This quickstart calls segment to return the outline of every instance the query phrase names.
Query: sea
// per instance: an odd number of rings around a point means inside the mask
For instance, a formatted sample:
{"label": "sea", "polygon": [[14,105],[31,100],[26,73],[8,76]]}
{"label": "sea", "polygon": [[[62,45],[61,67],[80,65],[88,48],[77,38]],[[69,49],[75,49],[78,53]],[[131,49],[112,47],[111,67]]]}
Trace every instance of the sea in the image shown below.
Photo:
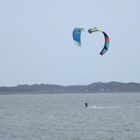
{"label": "sea", "polygon": [[[24,94],[0,95],[0,140],[140,140],[140,93],[104,93],[76,94],[35,94]],[[85,108],[85,102],[87,102],[89,106],[88,108]]]}

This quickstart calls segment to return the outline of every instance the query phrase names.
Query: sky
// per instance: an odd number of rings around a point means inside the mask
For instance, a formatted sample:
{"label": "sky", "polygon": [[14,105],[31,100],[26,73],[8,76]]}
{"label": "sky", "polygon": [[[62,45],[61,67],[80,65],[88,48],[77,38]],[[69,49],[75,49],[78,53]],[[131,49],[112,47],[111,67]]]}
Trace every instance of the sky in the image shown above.
{"label": "sky", "polygon": [[[0,2],[0,86],[15,86],[21,84],[43,84],[76,85],[90,84],[94,82],[108,82],[112,81],[127,82],[140,82],[140,34],[140,7],[139,9],[140,1],[138,0],[105,0],[107,1],[99,0],[72,0],[68,1],[64,0],[2,0]],[[98,32],[98,33],[89,35],[87,32],[88,29],[95,26],[103,28],[110,38],[110,47],[108,51],[104,56],[100,56],[99,54],[103,47],[104,43],[104,38],[102,34]],[[77,47],[74,43],[72,37],[72,32],[75,27],[80,27],[85,28],[86,32],[82,33],[82,47]]]}

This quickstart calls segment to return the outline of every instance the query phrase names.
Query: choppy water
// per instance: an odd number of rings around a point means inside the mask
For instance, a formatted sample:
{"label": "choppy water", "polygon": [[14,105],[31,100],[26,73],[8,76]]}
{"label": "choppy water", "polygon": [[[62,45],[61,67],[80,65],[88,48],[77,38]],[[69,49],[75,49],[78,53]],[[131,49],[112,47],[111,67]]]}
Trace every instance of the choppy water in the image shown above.
{"label": "choppy water", "polygon": [[[34,94],[26,95],[28,94],[16,95],[0,95],[0,140],[140,140],[140,93],[127,93],[119,94],[115,94],[75,94],[67,94],[69,95],[61,94],[50,95],[38,94],[39,95]],[[83,104],[87,101],[90,107],[86,109]]]}

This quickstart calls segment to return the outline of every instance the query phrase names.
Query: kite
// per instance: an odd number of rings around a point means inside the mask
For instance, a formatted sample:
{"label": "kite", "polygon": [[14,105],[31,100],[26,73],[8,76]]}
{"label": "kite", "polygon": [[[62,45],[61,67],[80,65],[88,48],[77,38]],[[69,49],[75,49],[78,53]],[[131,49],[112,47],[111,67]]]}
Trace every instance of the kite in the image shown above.
{"label": "kite", "polygon": [[76,27],[78,28],[74,28],[73,33],[73,39],[76,44],[76,45],[81,46],[81,32],[84,31],[84,28]]}
{"label": "kite", "polygon": [[94,27],[95,28],[91,28],[88,30],[89,34],[94,33],[92,32],[97,32],[98,31],[103,33],[105,38],[105,43],[103,48],[101,52],[100,51],[100,55],[104,55],[108,50],[109,46],[109,43],[110,41],[108,36],[102,29]]}

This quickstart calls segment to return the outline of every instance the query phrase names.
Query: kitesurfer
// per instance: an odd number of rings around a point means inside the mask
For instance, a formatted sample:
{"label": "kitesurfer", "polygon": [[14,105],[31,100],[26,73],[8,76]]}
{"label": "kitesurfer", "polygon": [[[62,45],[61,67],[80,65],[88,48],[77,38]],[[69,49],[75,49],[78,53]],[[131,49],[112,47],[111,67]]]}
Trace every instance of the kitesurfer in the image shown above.
{"label": "kitesurfer", "polygon": [[88,107],[88,103],[86,101],[85,103],[85,107]]}

